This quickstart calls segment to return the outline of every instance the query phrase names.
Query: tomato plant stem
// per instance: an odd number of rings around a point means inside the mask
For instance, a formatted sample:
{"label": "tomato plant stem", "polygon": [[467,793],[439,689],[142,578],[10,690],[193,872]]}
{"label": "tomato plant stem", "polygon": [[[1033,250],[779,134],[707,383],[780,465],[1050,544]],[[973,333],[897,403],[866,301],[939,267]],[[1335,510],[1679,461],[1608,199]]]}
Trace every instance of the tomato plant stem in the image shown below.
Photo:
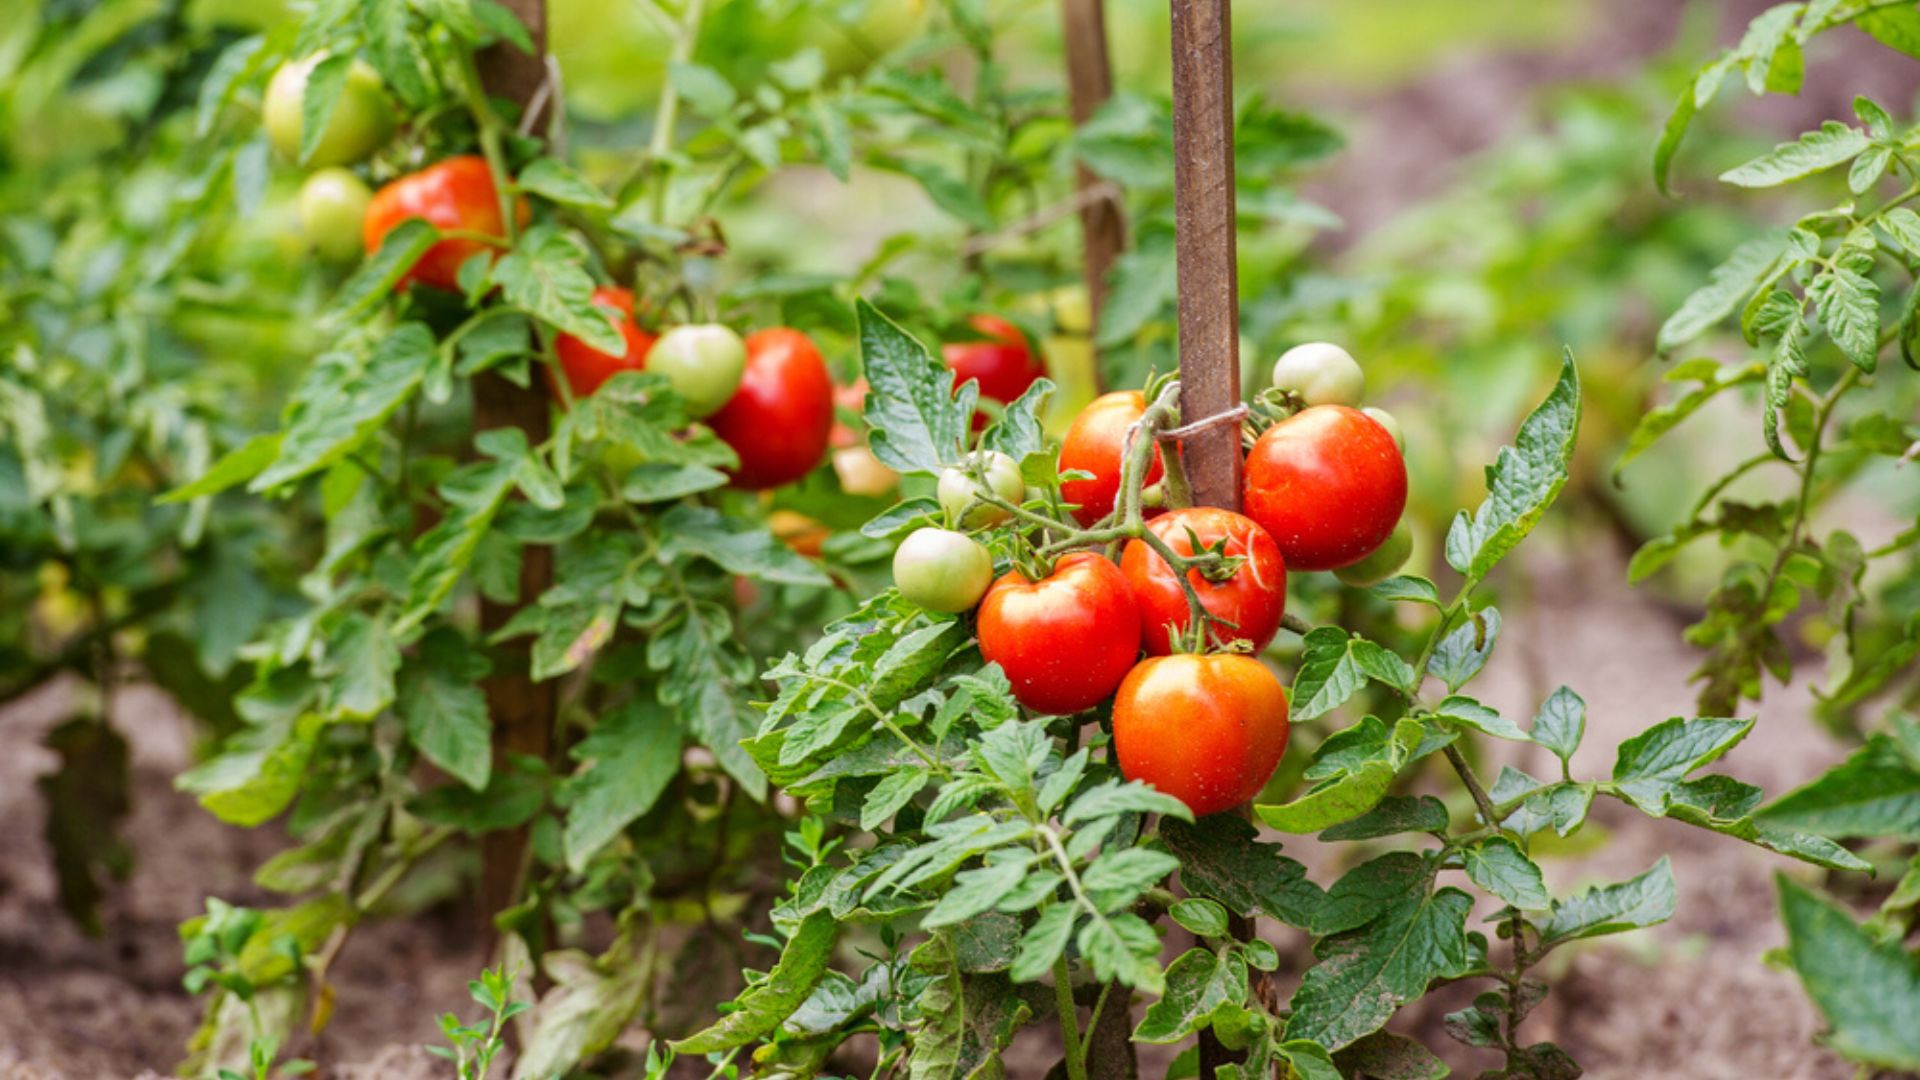
{"label": "tomato plant stem", "polygon": [[1070,1080],[1088,1080],[1078,1025],[1077,1010],[1073,997],[1068,960],[1064,949],[1054,963],[1053,972],[1057,1010],[1059,1014],[1065,1064]]}

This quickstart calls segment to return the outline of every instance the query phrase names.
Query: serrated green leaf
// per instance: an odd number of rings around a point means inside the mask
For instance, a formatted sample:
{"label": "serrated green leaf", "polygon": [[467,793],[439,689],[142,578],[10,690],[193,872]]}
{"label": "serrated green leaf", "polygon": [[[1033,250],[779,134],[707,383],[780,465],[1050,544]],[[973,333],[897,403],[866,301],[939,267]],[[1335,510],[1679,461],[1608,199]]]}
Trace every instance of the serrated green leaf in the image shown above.
{"label": "serrated green leaf", "polygon": [[225,454],[195,480],[169,491],[154,501],[161,504],[171,504],[210,496],[251,479],[265,469],[278,457],[283,438],[280,433],[263,433],[252,437],[247,442]]}
{"label": "serrated green leaf", "polygon": [[1846,760],[1802,787],[1786,794],[1756,813],[1759,820],[1832,838],[1884,838],[1920,840],[1920,771],[1890,736],[1876,732]]}
{"label": "serrated green leaf", "polygon": [[1449,827],[1450,817],[1444,804],[1432,796],[1404,796],[1388,795],[1371,810],[1361,816],[1324,830],[1318,837],[1323,843],[1369,839],[1409,832],[1443,832]]}
{"label": "serrated green leaf", "polygon": [[615,205],[613,200],[570,166],[557,158],[541,157],[523,169],[515,180],[515,184],[520,190],[539,195],[551,201],[565,205],[598,209],[612,209]]}
{"label": "serrated green leaf", "polygon": [[806,999],[826,971],[838,933],[835,918],[823,911],[806,916],[787,943],[777,965],[765,980],[749,988],[735,1000],[736,1008],[700,1033],[672,1042],[673,1049],[682,1054],[697,1055],[733,1049],[768,1035],[792,1014]]}
{"label": "serrated green leaf", "polygon": [[1850,160],[1868,147],[1870,141],[1862,130],[1829,119],[1818,129],[1803,134],[1795,141],[1779,144],[1762,156],[1722,173],[1719,179],[1733,185],[1750,188],[1770,187],[1807,177]]}
{"label": "serrated green leaf", "polygon": [[1890,1069],[1920,1070],[1920,1025],[1913,1024],[1913,1017],[1920,1014],[1920,962],[1896,943],[1875,942],[1843,909],[1782,875],[1776,878],[1787,937],[1787,953],[1797,974],[1831,1029],[1826,1037],[1832,1046],[1850,1059]]}
{"label": "serrated green leaf", "polygon": [[1429,660],[1428,673],[1441,679],[1452,693],[1476,677],[1490,657],[1499,635],[1501,619],[1497,609],[1489,607],[1471,614],[1467,620],[1444,636]]}
{"label": "serrated green leaf", "polygon": [[1466,873],[1475,884],[1517,908],[1530,911],[1546,910],[1551,902],[1540,870],[1511,840],[1503,836],[1495,836],[1462,850]]}
{"label": "serrated green leaf", "polygon": [[1315,912],[1324,899],[1325,893],[1307,877],[1304,866],[1283,854],[1280,844],[1260,842],[1252,824],[1234,815],[1212,815],[1193,823],[1163,820],[1160,837],[1180,863],[1180,882],[1190,894],[1214,898],[1235,912],[1264,914],[1294,927],[1310,927]]}
{"label": "serrated green leaf", "polygon": [[679,771],[684,734],[666,709],[651,700],[637,698],[603,719],[569,754],[584,766],[566,785],[571,795],[562,839],[569,870],[580,874],[593,855],[654,806]]}
{"label": "serrated green leaf", "polygon": [[1566,766],[1582,741],[1585,729],[1586,707],[1584,700],[1570,688],[1563,685],[1559,687],[1543,701],[1533,723],[1531,739],[1553,752]]}
{"label": "serrated green leaf", "polygon": [[1564,354],[1560,375],[1548,397],[1524,420],[1512,447],[1503,447],[1486,473],[1488,496],[1470,519],[1461,514],[1446,539],[1446,556],[1450,565],[1473,580],[1483,580],[1495,565],[1528,535],[1567,481],[1581,410],[1581,393],[1577,368],[1570,351]]}
{"label": "serrated green leaf", "polygon": [[1424,889],[1413,892],[1364,926],[1322,939],[1315,947],[1316,964],[1306,972],[1290,1002],[1292,1013],[1285,1030],[1288,1040],[1306,1039],[1334,1051],[1380,1028],[1402,1003],[1422,995],[1432,980],[1464,971],[1468,961],[1465,920],[1472,907],[1472,898],[1457,889],[1445,888],[1429,893]]}
{"label": "serrated green leaf", "polygon": [[950,390],[952,374],[929,349],[864,300],[855,303],[863,367],[870,386],[864,415],[870,425],[869,446],[882,462],[902,473],[932,474],[960,459],[961,447],[970,429],[973,400],[964,390],[957,398]]}
{"label": "serrated green leaf", "polygon": [[1818,317],[1829,336],[1855,366],[1868,373],[1874,371],[1879,345],[1879,292],[1877,284],[1863,274],[1843,264],[1836,263],[1815,276],[1808,286],[1808,296],[1813,300]]}
{"label": "serrated green leaf", "polygon": [[1747,241],[1736,247],[1726,260],[1710,272],[1707,283],[1689,295],[1660,327],[1655,346],[1664,353],[1695,339],[1738,309],[1745,298],[1757,289],[1771,274],[1789,251],[1785,233],[1774,232]]}
{"label": "serrated green leaf", "polygon": [[1663,856],[1652,868],[1628,881],[1613,885],[1592,888],[1563,901],[1555,901],[1548,919],[1539,925],[1541,949],[1545,949],[1572,940],[1609,934],[1656,925],[1672,917],[1675,905],[1675,887],[1669,860]]}
{"label": "serrated green leaf", "polygon": [[440,628],[422,640],[417,660],[406,665],[400,680],[396,707],[410,740],[426,758],[474,790],[486,788],[492,770],[491,727],[486,700],[478,682],[492,669],[484,654],[470,648],[462,635],[450,628]]}
{"label": "serrated green leaf", "polygon": [[923,769],[901,769],[884,777],[868,794],[861,811],[860,826],[865,831],[875,831],[901,809],[907,805],[930,780],[930,774]]}
{"label": "serrated green leaf", "polygon": [[1307,633],[1291,696],[1290,716],[1296,722],[1314,719],[1338,707],[1355,693],[1371,678],[1404,692],[1413,686],[1414,674],[1404,660],[1375,643],[1336,627],[1319,627]]}

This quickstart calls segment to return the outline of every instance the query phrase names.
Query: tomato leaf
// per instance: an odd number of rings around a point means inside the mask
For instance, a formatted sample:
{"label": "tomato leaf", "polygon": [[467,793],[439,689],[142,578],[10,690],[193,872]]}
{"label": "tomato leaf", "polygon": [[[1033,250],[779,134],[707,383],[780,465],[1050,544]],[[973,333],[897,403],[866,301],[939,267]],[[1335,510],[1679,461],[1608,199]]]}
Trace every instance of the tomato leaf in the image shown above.
{"label": "tomato leaf", "polygon": [[735,1009],[707,1029],[671,1044],[680,1054],[695,1055],[724,1051],[743,1046],[770,1033],[799,1007],[826,972],[838,931],[834,918],[829,912],[817,912],[804,918],[784,947],[779,962],[766,978],[747,989],[735,1001]]}
{"label": "tomato leaf", "polygon": [[977,388],[968,383],[956,396],[952,388],[952,373],[928,348],[863,299],[855,304],[864,373],[871,387],[865,403],[865,417],[870,425],[869,446],[881,461],[899,472],[930,474],[959,461],[969,430]]}
{"label": "tomato leaf", "polygon": [[562,841],[569,870],[580,874],[592,856],[655,805],[679,770],[683,735],[671,714],[653,701],[638,697],[601,720],[589,735],[569,751],[584,766],[565,786],[570,795]]}
{"label": "tomato leaf", "polygon": [[1549,395],[1523,423],[1513,447],[1503,447],[1486,473],[1488,496],[1471,518],[1458,514],[1446,540],[1445,550],[1449,564],[1474,581],[1484,580],[1495,564],[1524,539],[1557,496],[1568,477],[1581,408],[1579,374],[1570,351],[1565,353],[1559,378]]}

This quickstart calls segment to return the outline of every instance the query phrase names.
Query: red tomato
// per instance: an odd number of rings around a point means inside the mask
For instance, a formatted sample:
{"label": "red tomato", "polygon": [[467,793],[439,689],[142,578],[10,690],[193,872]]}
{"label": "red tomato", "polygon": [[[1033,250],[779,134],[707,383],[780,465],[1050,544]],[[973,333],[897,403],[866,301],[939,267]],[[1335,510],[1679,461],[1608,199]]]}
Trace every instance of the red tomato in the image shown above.
{"label": "red tomato", "polygon": [[[1092,478],[1062,481],[1062,496],[1068,501],[1079,505],[1071,513],[1082,526],[1089,526],[1112,512],[1119,494],[1127,429],[1147,411],[1144,394],[1136,390],[1107,393],[1088,404],[1074,421],[1064,439],[1057,464],[1060,471],[1081,470],[1094,474]],[[1156,482],[1164,472],[1157,447],[1145,478],[1147,485]],[[1159,511],[1149,509],[1145,516],[1154,517]]]}
{"label": "red tomato", "polygon": [[1135,663],[1139,649],[1139,615],[1124,577],[1113,563],[1093,552],[1074,552],[1058,560],[1052,573],[1036,583],[1015,570],[1001,577],[989,589],[979,607],[977,630],[982,657],[1001,666],[1019,703],[1038,712],[1063,715],[1090,709],[1111,694]]}
{"label": "red tomato", "polygon": [[597,350],[572,335],[560,334],[555,342],[556,352],[574,398],[590,396],[606,381],[620,372],[643,369],[646,355],[657,337],[638,327],[634,319],[634,297],[629,289],[602,286],[592,293],[592,304],[614,314],[614,321],[625,341],[624,352],[618,356]]}
{"label": "red tomato", "polygon": [[[970,380],[977,380],[981,397],[1005,404],[1015,400],[1047,372],[1044,365],[1034,354],[1025,335],[1014,325],[995,316],[980,314],[969,318],[969,324],[989,340],[950,343],[943,346],[942,353],[947,366],[954,372],[955,388]],[[974,430],[985,428],[987,421],[985,414],[976,412],[973,422]]]}
{"label": "red tomato", "polygon": [[1246,460],[1244,511],[1271,534],[1290,569],[1329,570],[1356,562],[1386,542],[1400,518],[1408,495],[1405,463],[1389,431],[1359,410],[1339,405],[1312,406],[1276,424],[1261,435]]}
{"label": "red tomato", "polygon": [[[1198,539],[1201,551],[1223,540],[1225,555],[1245,559],[1229,580],[1210,582],[1198,568],[1187,573],[1206,610],[1236,625],[1232,630],[1214,624],[1210,639],[1219,646],[1240,638],[1249,641],[1256,653],[1267,645],[1277,631],[1284,611],[1286,587],[1285,567],[1279,549],[1264,529],[1241,514],[1219,508],[1197,507],[1170,511],[1147,526],[1177,554],[1192,555],[1196,549],[1189,535]],[[1189,623],[1189,606],[1172,568],[1143,540],[1128,541],[1120,565],[1139,606],[1143,644],[1150,655],[1165,655],[1173,650],[1167,625],[1172,624],[1184,631]]]}
{"label": "red tomato", "polygon": [[1257,796],[1283,756],[1289,736],[1288,701],[1279,680],[1258,660],[1242,654],[1179,654],[1147,659],[1135,667],[1118,689],[1112,715],[1114,748],[1122,774],[1182,800],[1198,816],[1226,811]]}
{"label": "red tomato", "polygon": [[[388,183],[375,194],[363,222],[364,247],[369,254],[376,252],[385,236],[404,221],[419,217],[443,231],[461,231],[505,239],[506,231],[490,169],[482,156],[471,155],[449,158]],[[470,256],[495,249],[479,239],[449,238],[435,242],[404,276],[401,282],[416,281],[456,291],[458,269]],[[530,213],[524,199],[517,204],[517,215],[523,223]]]}
{"label": "red tomato", "polygon": [[825,455],[834,418],[834,390],[826,365],[808,336],[788,327],[757,330],[745,339],[748,357],[738,390],[706,423],[740,456],[740,465],[733,473],[734,486],[760,491],[802,479]]}

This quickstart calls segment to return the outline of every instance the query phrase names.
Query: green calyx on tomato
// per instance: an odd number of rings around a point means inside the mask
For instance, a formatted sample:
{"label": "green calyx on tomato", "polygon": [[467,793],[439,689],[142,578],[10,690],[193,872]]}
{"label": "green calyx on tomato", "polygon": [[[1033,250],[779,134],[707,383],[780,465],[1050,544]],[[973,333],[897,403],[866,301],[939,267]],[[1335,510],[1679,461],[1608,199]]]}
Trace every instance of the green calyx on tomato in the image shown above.
{"label": "green calyx on tomato", "polygon": [[1331,343],[1315,342],[1296,346],[1283,353],[1274,363],[1271,385],[1296,396],[1306,405],[1336,405],[1357,406],[1364,393],[1365,381],[1361,367],[1345,349]]}
{"label": "green calyx on tomato", "polygon": [[380,76],[371,66],[356,58],[349,65],[344,83],[311,155],[302,161],[300,153],[303,140],[305,96],[312,70],[327,57],[317,54],[285,63],[271,77],[263,102],[263,119],[269,141],[285,158],[316,168],[349,164],[362,160],[387,141],[392,131],[392,113]]}
{"label": "green calyx on tomato", "polygon": [[1413,541],[1411,530],[1406,521],[1402,520],[1381,546],[1351,565],[1334,569],[1335,576],[1342,582],[1353,587],[1370,587],[1396,574],[1407,562],[1412,553]]}
{"label": "green calyx on tomato", "polygon": [[963,534],[951,530],[929,527],[916,530],[903,541],[895,553],[892,566],[895,585],[905,599],[926,610],[946,614],[955,614],[969,610],[979,602],[992,583],[992,559],[986,548]]}
{"label": "green calyx on tomato", "polygon": [[[1211,577],[1199,567],[1188,571],[1188,579],[1206,612],[1231,626],[1209,621],[1209,640],[1217,647],[1243,640],[1256,653],[1269,644],[1280,626],[1285,607],[1286,571],[1279,548],[1263,528],[1245,516],[1220,508],[1196,507],[1173,510],[1145,526],[1177,555],[1190,557],[1203,550],[1214,550],[1235,563],[1229,571]],[[1164,655],[1176,649],[1175,635],[1189,632],[1191,613],[1186,595],[1171,565],[1144,540],[1128,541],[1119,562],[1139,609],[1142,640],[1149,655]]]}
{"label": "green calyx on tomato", "polygon": [[353,260],[361,254],[363,222],[373,193],[358,176],[345,168],[331,167],[315,171],[303,184],[298,197],[298,212],[303,234],[322,256],[340,262]]}
{"label": "green calyx on tomato", "polygon": [[1253,656],[1230,654],[1178,654],[1147,659],[1134,667],[1116,692],[1112,714],[1113,746],[1122,774],[1182,800],[1197,817],[1225,811],[1258,796],[1283,756],[1290,735],[1286,692],[1272,672]]}
{"label": "green calyx on tomato", "polygon": [[739,335],[729,328],[718,324],[688,324],[669,329],[656,341],[646,357],[646,370],[664,376],[685,403],[690,416],[696,419],[705,418],[720,410],[740,387],[748,356],[746,344]]}
{"label": "green calyx on tomato", "polygon": [[1009,455],[995,451],[981,451],[971,457],[968,463],[943,470],[937,485],[937,496],[948,520],[965,529],[976,529],[1001,523],[1011,516],[1009,512],[982,499],[978,493],[977,484],[984,484],[985,489],[1000,499],[1017,505],[1025,499],[1025,485],[1018,463]]}

